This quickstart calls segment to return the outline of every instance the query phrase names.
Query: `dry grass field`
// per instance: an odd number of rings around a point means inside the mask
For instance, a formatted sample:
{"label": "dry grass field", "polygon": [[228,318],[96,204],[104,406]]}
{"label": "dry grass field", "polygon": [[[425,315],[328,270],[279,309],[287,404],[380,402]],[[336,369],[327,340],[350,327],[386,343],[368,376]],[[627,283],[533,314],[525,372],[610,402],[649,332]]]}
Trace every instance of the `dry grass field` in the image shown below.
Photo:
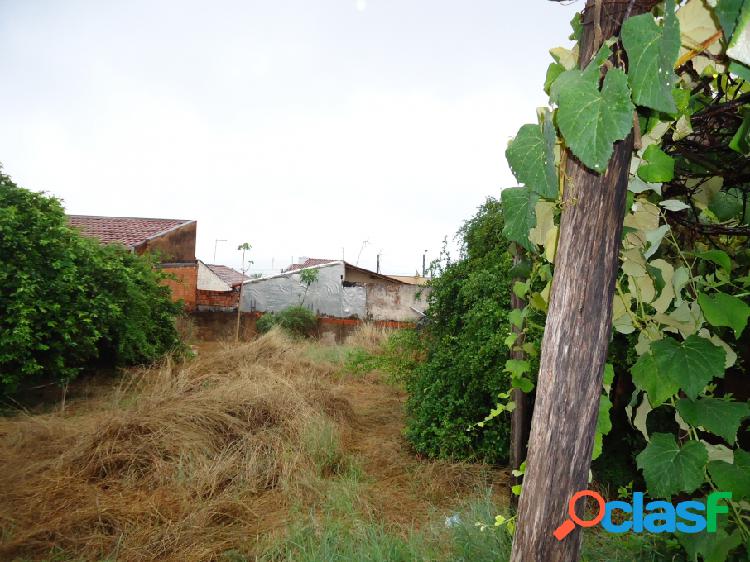
{"label": "dry grass field", "polygon": [[[383,551],[378,555],[367,554],[368,559],[434,559],[453,547],[446,545],[444,518],[477,497],[492,512],[492,502],[503,502],[507,493],[505,473],[482,466],[416,459],[402,437],[404,392],[382,381],[376,372],[357,377],[341,372],[341,347],[291,340],[276,330],[249,343],[203,346],[197,357],[180,364],[167,361],[155,367],[127,372],[111,385],[98,384],[69,398],[64,413],[57,408],[44,412],[21,411],[0,419],[0,559],[7,560],[343,560],[359,547],[326,544],[345,536]],[[368,328],[352,337],[347,345],[373,349],[383,334]],[[495,488],[494,500],[486,494]]]}

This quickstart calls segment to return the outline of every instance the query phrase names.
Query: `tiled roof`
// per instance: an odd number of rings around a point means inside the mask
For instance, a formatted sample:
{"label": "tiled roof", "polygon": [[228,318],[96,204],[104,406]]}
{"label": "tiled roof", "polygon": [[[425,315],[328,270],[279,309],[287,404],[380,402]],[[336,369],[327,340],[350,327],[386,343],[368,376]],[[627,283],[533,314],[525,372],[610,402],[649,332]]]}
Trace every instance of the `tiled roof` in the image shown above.
{"label": "tiled roof", "polygon": [[120,243],[129,247],[135,247],[140,245],[150,238],[192,221],[188,220],[151,218],[117,217],[87,216],[79,215],[68,215],[69,224],[81,230],[83,234],[97,238],[105,243]]}
{"label": "tiled roof", "polygon": [[300,269],[324,264],[331,263],[338,260],[327,259],[313,258],[307,258],[304,262],[290,265],[283,271],[285,272],[294,271]]}
{"label": "tiled roof", "polygon": [[212,264],[204,264],[223,281],[233,287],[242,284],[243,281],[251,279],[251,278],[227,266]]}

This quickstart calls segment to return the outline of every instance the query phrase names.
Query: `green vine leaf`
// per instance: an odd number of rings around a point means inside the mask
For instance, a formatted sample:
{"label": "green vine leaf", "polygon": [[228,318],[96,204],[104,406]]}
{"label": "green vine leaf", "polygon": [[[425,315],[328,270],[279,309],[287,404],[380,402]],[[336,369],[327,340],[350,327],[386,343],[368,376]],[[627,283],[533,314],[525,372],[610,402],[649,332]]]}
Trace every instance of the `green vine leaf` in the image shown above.
{"label": "green vine leaf", "polygon": [[610,411],[612,407],[612,403],[606,394],[600,395],[599,412],[596,428],[592,458],[593,461],[598,458],[602,453],[603,437],[609,433],[612,428],[612,424],[610,416]]}
{"label": "green vine leaf", "polygon": [[527,187],[503,188],[501,196],[505,220],[503,232],[508,239],[519,244],[529,251],[534,251],[534,246],[529,239],[529,232],[536,224],[535,208],[539,195]]}
{"label": "green vine leaf", "polygon": [[723,376],[725,361],[725,351],[708,340],[693,334],[681,343],[670,336],[651,343],[649,352],[642,355],[631,369],[634,382],[647,392],[649,401],[653,407],[658,406],[682,389],[689,398],[695,399],[715,376]]}
{"label": "green vine leaf", "polygon": [[708,461],[708,453],[703,444],[697,441],[688,441],[682,448],[677,444],[673,435],[662,433],[654,433],[648,445],[636,458],[638,468],[642,470],[649,492],[656,496],[667,497],[682,492],[691,493],[704,483],[704,469]]}
{"label": "green vine leaf", "polygon": [[742,543],[742,534],[737,530],[729,534],[723,527],[719,527],[715,533],[709,533],[705,531],[697,533],[676,533],[679,542],[685,549],[688,555],[688,560],[694,561],[701,560],[704,562],[726,562],[730,552]]}
{"label": "green vine leaf", "polygon": [[746,464],[742,464],[741,458],[738,458],[738,453],[748,455],[746,452],[740,450],[735,451],[734,464],[719,460],[708,462],[708,471],[711,478],[720,490],[733,492],[733,501],[750,500],[750,467]]}
{"label": "green vine leaf", "polygon": [[654,144],[647,147],[643,154],[643,159],[649,163],[640,165],[637,171],[637,176],[645,182],[652,183],[658,183],[667,182],[673,179],[674,175],[674,171],[675,161]]}
{"label": "green vine leaf", "polygon": [[506,362],[504,371],[509,372],[512,376],[516,377],[520,377],[524,374],[530,371],[530,365],[528,361],[522,360],[512,359],[506,360]]}
{"label": "green vine leaf", "polygon": [[716,5],[714,11],[723,31],[725,37],[728,41],[733,34],[742,5],[744,0],[719,0]]}
{"label": "green vine leaf", "polygon": [[628,78],[633,94],[633,99],[637,105],[648,107],[665,113],[676,114],[677,108],[672,93],[672,87],[678,81],[673,69],[680,49],[680,34],[679,23],[674,12],[674,0],[667,0],[663,26],[659,27],[650,13],[632,17],[625,21],[622,27],[621,38],[629,60]]}
{"label": "green vine leaf", "polygon": [[605,171],[613,150],[614,142],[624,139],[632,129],[634,107],[631,101],[626,75],[622,70],[615,68],[607,71],[601,91],[599,89],[599,67],[610,53],[609,48],[601,50],[595,59],[583,70],[570,70],[561,74],[551,86],[551,99],[558,104],[557,123],[565,142],[575,156],[587,167],[600,173]]}
{"label": "green vine leaf", "polygon": [[725,439],[728,443],[735,444],[738,429],[743,419],[750,416],[750,408],[746,402],[729,401],[708,397],[703,397],[696,400],[683,399],[677,402],[676,408],[681,417],[689,424],[693,426],[701,426],[712,433]]}
{"label": "green vine leaf", "polygon": [[[544,125],[527,124],[522,126],[515,138],[509,145],[506,151],[506,158],[514,174],[520,183],[525,185],[542,197],[555,200],[558,194],[558,181],[554,154],[555,134],[551,119],[547,115]],[[552,133],[551,142],[548,134],[544,134],[546,129]]]}
{"label": "green vine leaf", "polygon": [[546,74],[544,85],[544,91],[549,95],[551,87],[555,80],[565,71],[565,67],[561,64],[557,62],[552,62],[548,67]]}
{"label": "green vine leaf", "polygon": [[723,326],[732,328],[734,332],[735,338],[739,338],[747,324],[750,313],[750,307],[739,298],[720,292],[718,292],[710,296],[702,293],[698,294],[698,302],[706,319],[711,325],[719,327]]}
{"label": "green vine leaf", "polygon": [[721,267],[729,273],[732,269],[731,260],[727,253],[721,250],[710,250],[696,254],[696,257],[713,262]]}

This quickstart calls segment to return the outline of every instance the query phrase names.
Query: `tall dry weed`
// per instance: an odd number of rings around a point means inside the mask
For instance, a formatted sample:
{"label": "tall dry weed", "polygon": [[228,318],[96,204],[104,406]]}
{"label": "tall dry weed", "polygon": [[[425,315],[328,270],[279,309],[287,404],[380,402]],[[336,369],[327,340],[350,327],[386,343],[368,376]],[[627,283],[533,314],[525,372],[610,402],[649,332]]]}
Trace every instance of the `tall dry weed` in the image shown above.
{"label": "tall dry weed", "polygon": [[73,403],[67,414],[21,415],[0,421],[0,527],[0,558],[45,558],[55,549],[83,559],[154,560],[213,560],[226,550],[240,546],[250,549],[257,535],[282,524],[290,502],[309,492],[310,475],[318,472],[326,453],[310,444],[317,427],[333,432],[318,439],[325,447],[338,423],[353,419],[350,403],[338,396],[331,365],[309,361],[299,347],[276,330],[250,343],[227,345],[181,365],[167,360],[158,367],[129,372],[114,390],[83,405]]}

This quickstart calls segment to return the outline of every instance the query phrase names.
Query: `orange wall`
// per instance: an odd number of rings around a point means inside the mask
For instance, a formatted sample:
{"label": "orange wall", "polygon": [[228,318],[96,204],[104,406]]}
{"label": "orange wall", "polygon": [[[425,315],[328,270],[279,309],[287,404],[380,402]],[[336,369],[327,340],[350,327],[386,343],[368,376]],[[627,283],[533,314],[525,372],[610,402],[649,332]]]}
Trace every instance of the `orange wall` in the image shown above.
{"label": "orange wall", "polygon": [[159,267],[162,271],[175,277],[174,279],[166,279],[161,282],[172,289],[173,300],[183,300],[185,304],[185,309],[189,311],[195,310],[196,305],[197,283],[197,272],[198,270],[196,262],[191,264],[164,264]]}

